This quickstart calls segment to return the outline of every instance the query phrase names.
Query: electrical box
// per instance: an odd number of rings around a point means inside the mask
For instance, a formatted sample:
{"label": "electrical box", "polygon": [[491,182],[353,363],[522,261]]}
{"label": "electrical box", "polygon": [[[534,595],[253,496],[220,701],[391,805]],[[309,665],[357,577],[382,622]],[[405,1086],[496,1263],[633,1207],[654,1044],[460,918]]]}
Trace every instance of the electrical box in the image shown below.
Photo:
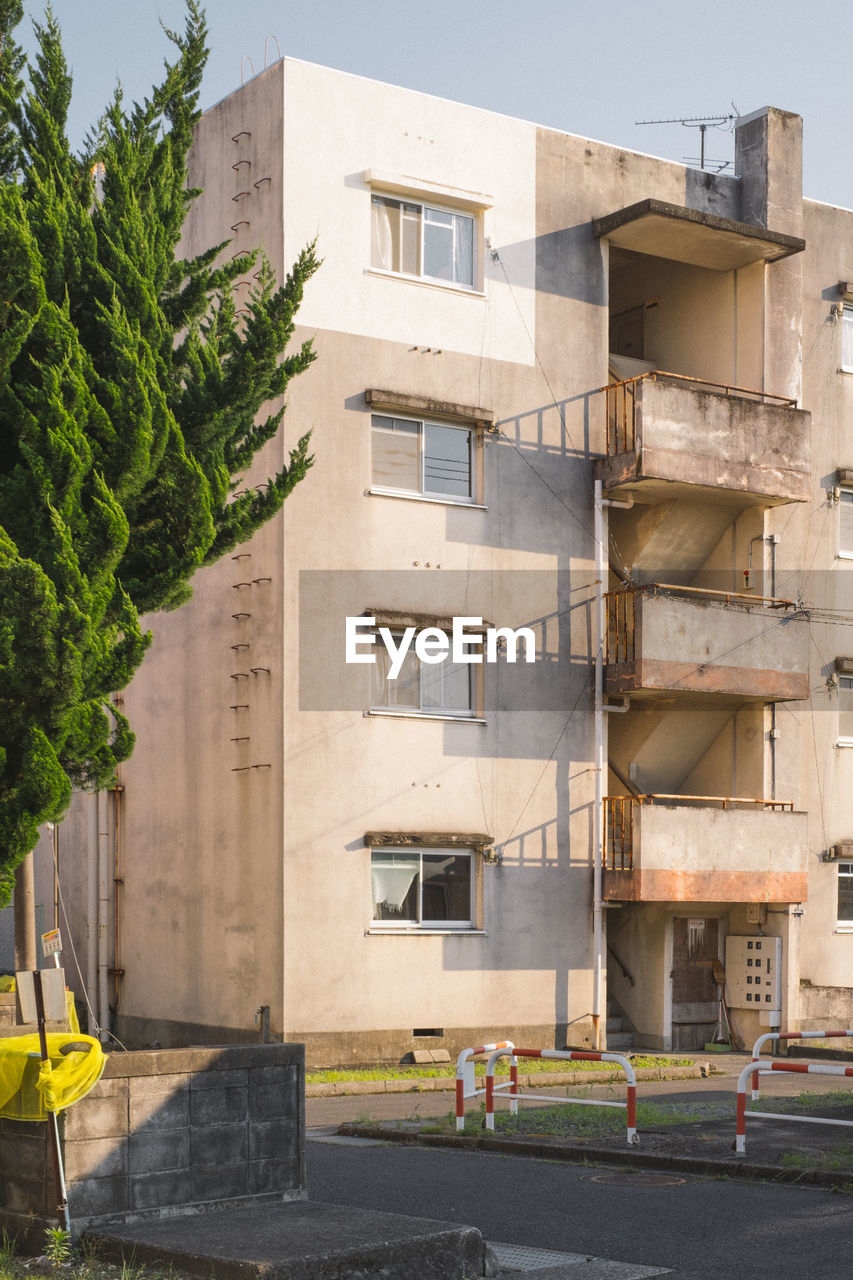
{"label": "electrical box", "polygon": [[768,936],[730,936],[726,937],[726,996],[729,1007],[750,1009],[760,1012],[781,1012],[782,1000],[782,938]]}

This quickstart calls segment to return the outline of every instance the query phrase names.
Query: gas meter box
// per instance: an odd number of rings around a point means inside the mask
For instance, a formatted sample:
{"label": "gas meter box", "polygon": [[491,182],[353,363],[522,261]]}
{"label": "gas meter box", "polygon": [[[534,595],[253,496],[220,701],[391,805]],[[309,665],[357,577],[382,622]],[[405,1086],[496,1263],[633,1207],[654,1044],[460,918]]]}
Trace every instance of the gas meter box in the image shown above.
{"label": "gas meter box", "polygon": [[729,1007],[750,1009],[764,1013],[780,1013],[782,1005],[781,965],[782,959],[782,938],[769,936],[729,936],[726,940],[726,994]]}

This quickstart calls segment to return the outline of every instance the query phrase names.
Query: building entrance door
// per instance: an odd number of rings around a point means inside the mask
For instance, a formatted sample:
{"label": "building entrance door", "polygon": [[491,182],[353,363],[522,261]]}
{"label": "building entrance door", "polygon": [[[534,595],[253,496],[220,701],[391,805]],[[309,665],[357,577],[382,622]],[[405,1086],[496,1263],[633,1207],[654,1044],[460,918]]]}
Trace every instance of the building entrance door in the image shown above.
{"label": "building entrance door", "polygon": [[718,919],[714,918],[688,918],[676,917],[673,922],[672,1013],[672,1050],[693,1050],[701,1048],[712,1039],[718,1016],[716,984],[713,975],[712,965],[719,957]]}

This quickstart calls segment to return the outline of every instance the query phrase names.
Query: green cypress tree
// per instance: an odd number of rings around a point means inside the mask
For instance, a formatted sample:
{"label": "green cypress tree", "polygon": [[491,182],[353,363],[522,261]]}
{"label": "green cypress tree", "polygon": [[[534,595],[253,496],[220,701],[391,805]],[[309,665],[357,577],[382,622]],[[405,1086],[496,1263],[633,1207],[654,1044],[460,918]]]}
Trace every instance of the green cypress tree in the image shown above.
{"label": "green cypress tree", "polygon": [[149,639],[140,629],[139,613],[175,608],[190,597],[192,574],[236,546],[274,515],[312,463],[305,435],[264,490],[236,495],[239,478],[282,422],[280,403],[289,382],[315,358],[308,342],[285,355],[305,283],[318,266],[313,245],[306,248],[280,286],[264,261],[243,322],[237,320],[230,285],[248,269],[246,257],[218,267],[219,244],[191,261],[175,258],[184,220],[199,191],[187,190],[187,164],[207,50],[205,17],[197,0],[188,0],[184,32],[165,31],[177,53],[149,98],[127,109],[118,92],[80,154],[72,153],[65,133],[72,85],[53,13],[36,27],[38,54],[30,65],[12,38],[23,12],[21,0],[0,1],[0,905],[10,897],[16,866],[34,846],[40,824],[60,817],[75,785],[104,787],[133,748],[133,734],[109,696],[127,684],[143,658]]}

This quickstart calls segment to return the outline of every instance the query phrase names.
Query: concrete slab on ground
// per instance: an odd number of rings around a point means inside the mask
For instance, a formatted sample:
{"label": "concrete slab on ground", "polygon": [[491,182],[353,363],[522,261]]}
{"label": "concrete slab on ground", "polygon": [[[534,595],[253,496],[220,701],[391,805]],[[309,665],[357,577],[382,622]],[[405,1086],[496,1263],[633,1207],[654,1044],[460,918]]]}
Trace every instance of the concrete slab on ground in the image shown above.
{"label": "concrete slab on ground", "polygon": [[308,1201],[296,1201],[278,1205],[216,1211],[91,1230],[86,1237],[98,1242],[99,1256],[108,1261],[171,1265],[192,1275],[219,1280],[362,1280],[373,1275],[389,1280],[458,1280],[483,1275],[487,1248],[479,1231],[467,1226]]}

